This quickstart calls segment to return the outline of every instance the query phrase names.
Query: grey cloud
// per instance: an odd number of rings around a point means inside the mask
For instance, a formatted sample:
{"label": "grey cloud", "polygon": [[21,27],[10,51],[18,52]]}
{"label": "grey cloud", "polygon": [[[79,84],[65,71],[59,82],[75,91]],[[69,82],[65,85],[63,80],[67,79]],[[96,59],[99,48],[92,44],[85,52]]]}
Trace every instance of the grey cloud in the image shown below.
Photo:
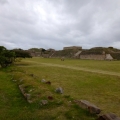
{"label": "grey cloud", "polygon": [[8,1],[6,0],[0,0],[0,4],[3,4],[1,5],[8,3]]}
{"label": "grey cloud", "polygon": [[38,48],[42,47],[46,49],[50,48],[61,49],[65,46],[74,45],[79,45],[84,47],[82,48],[88,48],[98,46],[111,46],[115,47],[120,48],[120,13],[119,15],[120,7],[120,1],[118,0],[112,1],[114,0],[102,0],[98,1],[94,0],[75,0],[77,1],[71,0],[34,0],[9,0],[5,2],[2,0],[0,0],[1,7],[0,8],[0,44],[5,46],[9,48],[20,48],[27,49],[33,47],[38,47]]}

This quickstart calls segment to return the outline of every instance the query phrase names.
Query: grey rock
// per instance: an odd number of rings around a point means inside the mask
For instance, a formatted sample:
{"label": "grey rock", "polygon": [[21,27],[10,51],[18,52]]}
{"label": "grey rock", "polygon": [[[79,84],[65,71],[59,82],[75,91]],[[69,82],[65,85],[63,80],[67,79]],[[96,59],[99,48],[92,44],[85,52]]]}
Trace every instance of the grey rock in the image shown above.
{"label": "grey rock", "polygon": [[81,108],[86,109],[91,113],[95,114],[99,114],[101,111],[102,110],[95,105],[86,100],[75,100],[73,101],[81,107]]}
{"label": "grey rock", "polygon": [[57,87],[59,88],[56,88],[55,92],[58,93],[63,94],[63,89],[61,87]]}
{"label": "grey rock", "polygon": [[13,80],[13,82],[16,82],[18,80]]}
{"label": "grey rock", "polygon": [[23,86],[24,85],[19,85],[19,88],[23,95],[26,99],[28,103],[32,103],[31,98],[31,94],[25,93]]}
{"label": "grey rock", "polygon": [[41,105],[45,105],[49,103],[48,102],[47,100],[41,100],[40,104],[41,102]]}
{"label": "grey rock", "polygon": [[42,83],[46,83],[46,80],[44,79],[41,80]]}
{"label": "grey rock", "polygon": [[27,100],[31,99],[31,94],[26,94],[26,96]]}
{"label": "grey rock", "polygon": [[34,89],[30,89],[29,92],[32,92],[33,90]]}
{"label": "grey rock", "polygon": [[103,115],[102,116],[101,114],[97,120],[120,120],[119,116],[118,118],[114,113],[108,113]]}

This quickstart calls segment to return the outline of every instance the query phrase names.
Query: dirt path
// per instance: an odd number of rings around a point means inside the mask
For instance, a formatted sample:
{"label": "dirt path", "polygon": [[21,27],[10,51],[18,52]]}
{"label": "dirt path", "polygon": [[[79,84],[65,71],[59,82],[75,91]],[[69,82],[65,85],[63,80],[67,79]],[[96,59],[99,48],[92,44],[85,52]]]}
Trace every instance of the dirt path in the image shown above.
{"label": "dirt path", "polygon": [[[117,72],[103,71],[103,70],[93,70],[94,69],[82,68],[82,67],[73,67],[73,66],[59,65],[59,64],[51,64],[51,63],[39,63],[39,62],[35,62],[35,61],[27,61],[27,62],[37,63],[37,65],[25,66],[24,67],[32,67],[35,66],[35,67],[39,67],[40,65],[45,65],[45,66],[54,66],[54,67],[61,67],[61,68],[74,69],[75,70],[85,71],[85,72],[99,73],[99,74],[114,75],[114,76],[119,76],[120,77],[120,73],[117,73]],[[22,67],[23,67],[23,66]]]}

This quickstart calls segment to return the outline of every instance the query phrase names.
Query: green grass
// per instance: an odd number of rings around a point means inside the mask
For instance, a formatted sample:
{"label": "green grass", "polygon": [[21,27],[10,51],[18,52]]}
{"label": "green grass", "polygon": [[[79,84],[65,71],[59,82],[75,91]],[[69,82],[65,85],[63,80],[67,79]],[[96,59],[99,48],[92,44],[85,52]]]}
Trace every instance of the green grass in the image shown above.
{"label": "green grass", "polygon": [[[93,103],[102,109],[102,113],[112,112],[119,116],[120,116],[120,77],[116,76],[100,74],[82,71],[78,70],[52,66],[44,65],[40,63],[48,63],[62,65],[71,66],[84,67],[91,69],[103,70],[104,71],[119,72],[120,68],[120,61],[102,61],[74,60],[68,59],[64,61],[60,61],[60,59],[54,59],[34,58],[31,59],[26,59],[21,62],[17,63],[18,65],[4,70],[0,70],[0,115],[1,113],[0,119],[3,120],[39,120],[37,119],[44,120],[68,120],[72,119],[79,120],[93,120],[97,117],[88,113],[87,111],[80,108],[74,104],[73,100],[75,99],[79,100],[84,99],[89,101]],[[33,91],[29,93],[32,94],[32,100],[35,101],[31,104],[28,103],[21,93],[18,87],[19,84],[24,84],[25,90],[28,94],[31,89],[33,89]],[[48,100],[49,104],[44,106],[40,106],[39,104],[42,99],[46,99],[50,94],[54,98],[52,101]],[[64,94],[56,94],[54,89],[60,86],[64,89]],[[46,79],[47,81],[51,81],[51,86],[40,82],[42,79]],[[35,77],[31,76],[32,73]],[[109,69],[106,67],[109,66]]]}
{"label": "green grass", "polygon": [[[76,67],[87,68],[93,70],[101,70],[113,72],[118,72],[119,74],[120,70],[120,61],[106,61],[92,60],[88,60],[72,59],[65,59],[65,61],[61,61],[60,59],[48,58],[50,59],[46,58],[36,58],[38,57],[30,59],[28,60],[31,61],[42,63],[40,62],[45,63],[51,63],[63,65],[67,65]],[[34,62],[33,64],[35,64]]]}

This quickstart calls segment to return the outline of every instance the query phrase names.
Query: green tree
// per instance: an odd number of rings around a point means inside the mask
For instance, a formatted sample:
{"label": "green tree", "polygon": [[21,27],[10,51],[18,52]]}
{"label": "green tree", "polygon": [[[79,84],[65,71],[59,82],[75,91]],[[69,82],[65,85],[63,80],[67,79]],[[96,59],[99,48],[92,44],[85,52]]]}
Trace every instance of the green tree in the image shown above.
{"label": "green tree", "polygon": [[15,53],[13,51],[9,50],[7,50],[4,46],[0,46],[0,63],[1,67],[6,67],[14,62],[15,57]]}
{"label": "green tree", "polygon": [[29,52],[21,49],[13,49],[15,50],[11,50],[15,52],[15,58],[31,58],[32,57]]}

